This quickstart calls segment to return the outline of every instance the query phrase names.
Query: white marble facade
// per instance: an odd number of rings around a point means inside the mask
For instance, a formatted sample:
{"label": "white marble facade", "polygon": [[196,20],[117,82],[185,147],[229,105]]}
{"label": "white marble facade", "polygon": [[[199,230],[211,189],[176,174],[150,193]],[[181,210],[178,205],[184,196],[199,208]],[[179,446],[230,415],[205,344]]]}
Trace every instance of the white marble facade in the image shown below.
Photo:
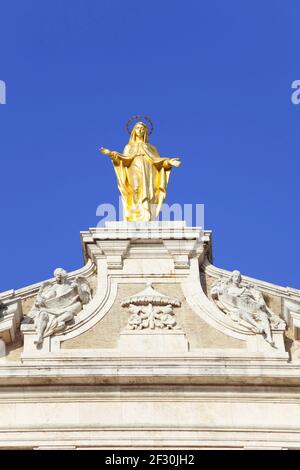
{"label": "white marble facade", "polygon": [[0,336],[3,346],[0,361],[0,448],[266,448],[300,448],[300,291],[281,287],[217,268],[212,263],[211,233],[196,227],[186,227],[185,222],[160,222],[134,223],[114,222],[100,228],[91,229],[81,234],[85,266],[76,272],[68,273],[61,269],[56,270],[54,278],[39,284],[0,294]]}

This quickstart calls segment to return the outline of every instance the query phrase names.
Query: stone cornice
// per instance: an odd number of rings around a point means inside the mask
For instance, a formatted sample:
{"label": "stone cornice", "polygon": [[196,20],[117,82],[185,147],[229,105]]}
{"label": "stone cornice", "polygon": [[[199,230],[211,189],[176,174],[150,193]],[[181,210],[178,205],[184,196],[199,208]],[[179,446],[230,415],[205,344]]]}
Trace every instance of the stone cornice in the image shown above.
{"label": "stone cornice", "polygon": [[138,359],[109,356],[105,358],[84,358],[80,360],[74,360],[60,359],[58,364],[58,358],[46,358],[30,365],[15,363],[0,366],[0,374],[1,386],[30,385],[58,385],[124,384],[128,385],[149,384],[153,385],[168,384],[210,385],[269,386],[300,386],[300,365],[282,363],[282,365],[276,360],[265,360],[253,357],[252,361],[247,358],[237,357],[235,361],[223,359],[216,357],[201,357],[196,357],[187,359],[187,357],[153,358],[142,357]]}

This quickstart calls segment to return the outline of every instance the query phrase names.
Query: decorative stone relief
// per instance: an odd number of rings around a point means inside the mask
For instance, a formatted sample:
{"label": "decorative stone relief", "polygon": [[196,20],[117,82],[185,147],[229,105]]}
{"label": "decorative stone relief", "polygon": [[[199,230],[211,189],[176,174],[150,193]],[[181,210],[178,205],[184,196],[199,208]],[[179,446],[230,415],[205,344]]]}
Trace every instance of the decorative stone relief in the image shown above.
{"label": "decorative stone relief", "polygon": [[122,307],[129,307],[130,316],[128,322],[127,328],[133,330],[152,329],[178,329],[177,324],[173,310],[173,307],[180,307],[181,303],[178,299],[169,297],[156,291],[152,286],[151,283],[148,283],[146,289],[139,293],[125,299],[121,303]]}
{"label": "decorative stone relief", "polygon": [[231,318],[232,320],[242,324],[254,332],[262,334],[265,340],[273,346],[272,329],[285,328],[285,322],[278,317],[269,309],[261,292],[251,284],[241,286],[242,278],[240,272],[236,270],[232,272],[229,279],[220,278],[212,285],[211,292],[211,296],[221,310]]}
{"label": "decorative stone relief", "polygon": [[82,310],[83,306],[91,300],[91,289],[86,279],[82,276],[78,276],[73,280],[68,280],[66,271],[61,268],[57,268],[54,272],[55,282],[45,281],[41,286],[34,304],[30,312],[23,321],[23,324],[33,323],[37,334],[37,338],[35,344],[40,345],[46,337],[62,331],[66,328],[66,326],[74,321],[74,317]]}

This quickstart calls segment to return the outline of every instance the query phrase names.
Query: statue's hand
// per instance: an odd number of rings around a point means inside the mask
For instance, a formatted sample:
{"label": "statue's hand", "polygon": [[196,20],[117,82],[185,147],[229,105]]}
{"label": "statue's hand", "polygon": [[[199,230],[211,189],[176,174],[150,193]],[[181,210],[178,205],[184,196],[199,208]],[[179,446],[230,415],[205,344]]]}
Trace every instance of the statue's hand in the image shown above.
{"label": "statue's hand", "polygon": [[169,169],[173,166],[177,166],[176,167],[181,165],[179,158],[166,158],[164,162],[163,163],[163,167],[167,170],[171,170]]}
{"label": "statue's hand", "polygon": [[101,147],[100,150],[100,152],[106,155],[109,155],[110,157],[111,152],[110,150],[103,147]]}
{"label": "statue's hand", "polygon": [[178,159],[180,158],[171,158],[169,161],[169,162],[171,165],[172,166],[179,167],[181,164],[180,160]]}
{"label": "statue's hand", "polygon": [[167,170],[170,170],[172,166],[178,167],[182,163],[179,160],[179,158],[166,158],[163,163],[163,168]]}
{"label": "statue's hand", "polygon": [[100,150],[103,154],[107,155],[112,159],[115,164],[118,164],[120,159],[119,158],[119,153],[115,151],[111,151],[108,149],[101,147]]}

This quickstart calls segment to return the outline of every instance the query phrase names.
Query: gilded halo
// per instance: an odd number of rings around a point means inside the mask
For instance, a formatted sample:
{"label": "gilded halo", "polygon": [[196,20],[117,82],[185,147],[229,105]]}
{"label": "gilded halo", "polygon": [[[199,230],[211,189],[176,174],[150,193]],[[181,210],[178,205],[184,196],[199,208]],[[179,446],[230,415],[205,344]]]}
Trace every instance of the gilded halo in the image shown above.
{"label": "gilded halo", "polygon": [[130,117],[126,124],[126,128],[129,135],[130,135],[132,130],[131,127],[131,123],[136,120],[142,120],[146,121],[147,125],[148,123],[150,127],[148,134],[149,135],[151,135],[154,129],[154,127],[152,121],[147,116],[143,115],[134,115]]}

